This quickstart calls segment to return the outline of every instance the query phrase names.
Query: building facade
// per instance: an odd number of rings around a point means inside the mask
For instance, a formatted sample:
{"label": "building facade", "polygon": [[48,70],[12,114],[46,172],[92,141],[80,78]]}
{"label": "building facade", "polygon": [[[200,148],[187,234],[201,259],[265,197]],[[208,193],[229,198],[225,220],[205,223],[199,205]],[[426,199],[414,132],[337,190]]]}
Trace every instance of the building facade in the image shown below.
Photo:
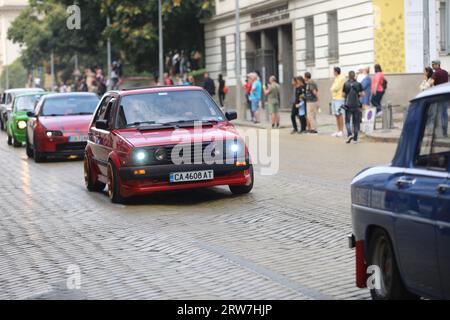
{"label": "building facade", "polygon": [[[282,107],[289,107],[292,97],[291,78],[309,71],[319,85],[321,101],[324,110],[331,99],[329,90],[333,76],[333,67],[338,66],[346,73],[361,66],[372,66],[378,62],[387,76],[389,87],[384,102],[401,105],[407,105],[409,100],[417,94],[419,85],[423,78],[423,70],[433,59],[440,58],[443,62],[443,68],[450,68],[450,26],[449,22],[450,0],[240,0],[241,76],[240,82],[245,74],[258,69],[265,82],[271,74],[276,75],[282,86]],[[236,84],[235,0],[216,0],[216,15],[205,24],[206,67],[214,78],[220,73],[225,76],[231,90]]]}
{"label": "building facade", "polygon": [[[0,74],[4,71],[6,66],[14,62],[20,55],[20,49],[19,45],[12,43],[7,37],[8,30],[11,24],[15,19],[28,4],[28,0],[0,0]],[[5,83],[0,83],[0,88],[5,87]]]}

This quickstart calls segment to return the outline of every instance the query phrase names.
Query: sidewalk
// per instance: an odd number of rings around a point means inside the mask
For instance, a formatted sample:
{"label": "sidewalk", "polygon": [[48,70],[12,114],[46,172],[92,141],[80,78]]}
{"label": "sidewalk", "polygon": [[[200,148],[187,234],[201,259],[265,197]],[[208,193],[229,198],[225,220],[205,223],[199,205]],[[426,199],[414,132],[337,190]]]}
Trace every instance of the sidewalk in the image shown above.
{"label": "sidewalk", "polygon": [[[401,135],[403,123],[403,119],[396,117],[394,121],[394,129],[381,129],[381,119],[377,119],[376,128],[378,128],[368,135],[361,133],[362,137],[368,141],[374,142],[391,143],[397,143]],[[335,117],[329,114],[327,109],[318,114],[317,120],[318,122],[318,130],[320,135],[330,135],[336,131],[336,122]],[[271,124],[267,114],[263,114],[261,118],[261,124],[254,124],[253,122],[244,120],[234,120],[233,123],[238,126],[259,128],[262,129],[267,129],[271,127]],[[280,129],[292,129],[291,119],[290,118],[291,114],[290,111],[280,111]],[[247,115],[247,119],[250,119],[250,114],[248,111]],[[232,109],[228,108],[227,111],[235,111]]]}

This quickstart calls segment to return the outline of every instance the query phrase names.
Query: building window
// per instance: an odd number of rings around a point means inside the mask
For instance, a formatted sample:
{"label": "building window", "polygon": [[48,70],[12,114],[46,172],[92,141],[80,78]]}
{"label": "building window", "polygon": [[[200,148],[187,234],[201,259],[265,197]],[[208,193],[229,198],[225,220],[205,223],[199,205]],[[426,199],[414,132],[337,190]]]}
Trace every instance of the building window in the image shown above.
{"label": "building window", "polygon": [[226,37],[222,37],[220,38],[221,46],[221,69],[223,73],[226,73],[227,69],[227,60],[226,43]]}
{"label": "building window", "polygon": [[329,12],[327,16],[328,24],[328,58],[330,62],[337,62],[339,59],[339,49],[338,26],[338,20],[337,11],[332,11],[334,12]]}
{"label": "building window", "polygon": [[440,14],[440,50],[445,53],[450,53],[450,20],[449,22],[450,14],[450,0],[444,0],[440,1],[440,6],[439,10]]}
{"label": "building window", "polygon": [[314,17],[308,17],[306,19],[305,17],[305,22],[306,44],[306,64],[309,65],[314,65],[315,63],[315,44],[314,23]]}

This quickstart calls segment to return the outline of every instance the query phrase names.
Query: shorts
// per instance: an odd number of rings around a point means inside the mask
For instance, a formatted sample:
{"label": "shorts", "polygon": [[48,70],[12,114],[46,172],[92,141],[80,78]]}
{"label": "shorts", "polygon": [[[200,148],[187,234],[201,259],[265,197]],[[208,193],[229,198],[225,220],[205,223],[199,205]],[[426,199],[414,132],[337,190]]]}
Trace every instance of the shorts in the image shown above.
{"label": "shorts", "polygon": [[277,103],[268,103],[268,109],[270,113],[278,113],[279,111],[279,104]]}
{"label": "shorts", "polygon": [[251,111],[253,112],[257,112],[259,108],[259,100],[251,100]]}
{"label": "shorts", "polygon": [[333,115],[338,116],[343,115],[345,114],[345,110],[341,108],[344,106],[345,102],[345,100],[333,100],[331,106],[331,111]]}

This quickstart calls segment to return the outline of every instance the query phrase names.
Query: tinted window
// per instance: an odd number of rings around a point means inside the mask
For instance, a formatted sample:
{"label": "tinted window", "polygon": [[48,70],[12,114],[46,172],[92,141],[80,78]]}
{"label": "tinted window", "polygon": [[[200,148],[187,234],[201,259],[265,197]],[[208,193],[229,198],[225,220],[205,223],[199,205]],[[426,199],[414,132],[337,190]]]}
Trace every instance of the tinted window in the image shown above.
{"label": "tinted window", "polygon": [[46,116],[62,116],[75,115],[92,114],[94,113],[99,100],[96,96],[66,96],[64,97],[54,97],[46,99],[43,106],[42,110],[41,115]]}
{"label": "tinted window", "polygon": [[42,95],[33,95],[20,97],[16,98],[15,109],[16,112],[25,111],[33,111],[36,104],[36,103]]}
{"label": "tinted window", "polygon": [[119,109],[118,122],[119,127],[133,126],[141,122],[167,123],[171,122],[196,120],[203,121],[213,121],[211,120],[223,121],[224,119],[220,110],[211,99],[211,98],[201,91],[179,91],[175,92],[171,92],[149,93],[124,96],[121,101]]}
{"label": "tinted window", "polygon": [[428,107],[426,114],[426,121],[423,136],[416,160],[416,166],[436,170],[445,171],[448,169],[450,156],[450,139],[448,135],[449,123],[449,101],[446,100],[433,103]]}

